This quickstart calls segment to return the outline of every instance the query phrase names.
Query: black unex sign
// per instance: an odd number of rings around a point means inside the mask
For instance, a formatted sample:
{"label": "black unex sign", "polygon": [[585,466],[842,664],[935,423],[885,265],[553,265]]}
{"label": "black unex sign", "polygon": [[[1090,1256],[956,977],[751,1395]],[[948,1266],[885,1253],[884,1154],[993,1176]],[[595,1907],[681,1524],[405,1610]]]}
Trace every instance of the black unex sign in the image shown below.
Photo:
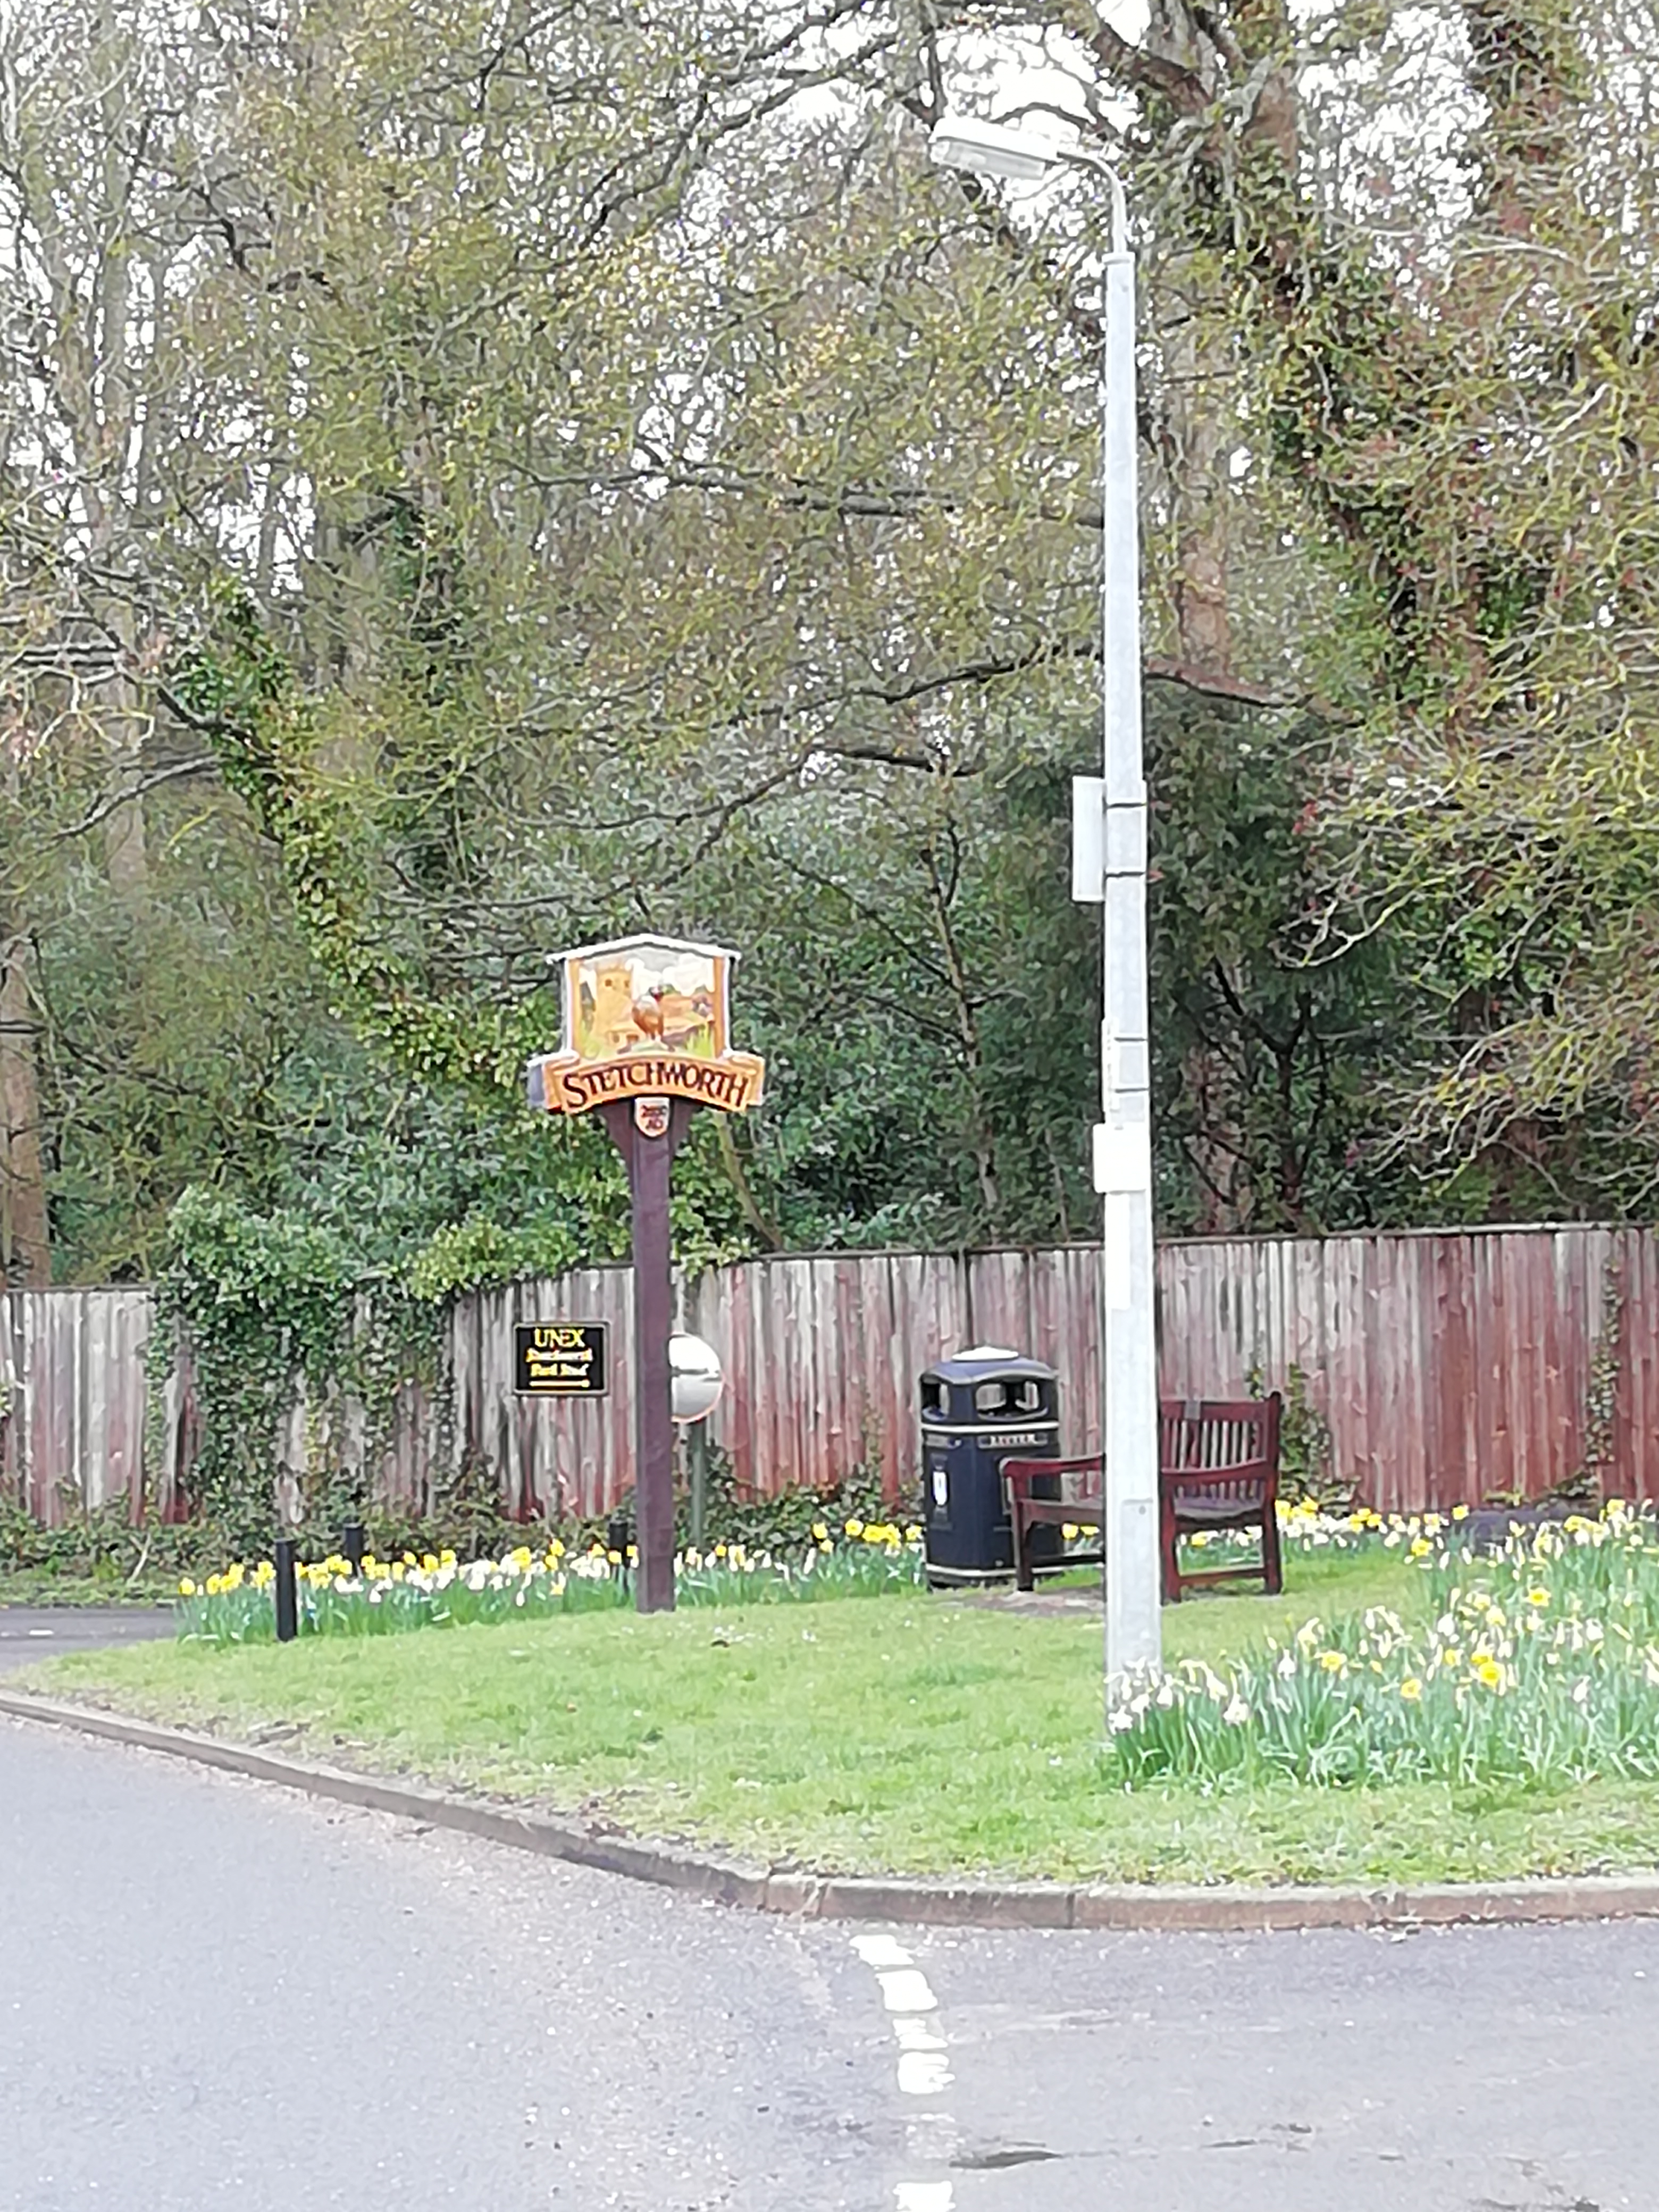
{"label": "black unex sign", "polygon": [[515,1326],[515,1393],[536,1396],[599,1396],[607,1393],[606,1327],[601,1323],[575,1324],[550,1322]]}

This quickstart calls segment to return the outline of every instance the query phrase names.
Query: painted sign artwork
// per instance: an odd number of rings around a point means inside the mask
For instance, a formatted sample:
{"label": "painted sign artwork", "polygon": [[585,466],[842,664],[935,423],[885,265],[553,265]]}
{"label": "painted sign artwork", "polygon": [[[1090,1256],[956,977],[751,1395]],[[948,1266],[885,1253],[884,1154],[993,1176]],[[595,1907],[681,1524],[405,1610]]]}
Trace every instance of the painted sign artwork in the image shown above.
{"label": "painted sign artwork", "polygon": [[666,1049],[713,1060],[726,1049],[726,955],[711,948],[683,947],[643,940],[565,957],[566,1045],[581,1059],[601,1063],[623,1054]]}
{"label": "painted sign artwork", "polygon": [[579,1113],[613,1099],[684,1098],[731,1112],[745,1111],[762,1101],[764,1069],[759,1057],[731,1049],[728,1031],[729,977],[735,955],[723,948],[645,936],[576,950],[561,956],[563,985],[563,1045],[561,1052],[533,1059],[527,1072],[531,1102],[554,1112]]}

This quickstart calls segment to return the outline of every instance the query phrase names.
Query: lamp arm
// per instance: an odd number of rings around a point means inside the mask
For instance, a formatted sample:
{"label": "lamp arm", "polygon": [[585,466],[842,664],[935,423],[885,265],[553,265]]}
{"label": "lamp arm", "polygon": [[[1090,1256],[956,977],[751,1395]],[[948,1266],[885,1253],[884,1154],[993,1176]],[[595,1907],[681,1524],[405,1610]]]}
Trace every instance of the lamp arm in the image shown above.
{"label": "lamp arm", "polygon": [[1106,179],[1110,191],[1112,214],[1112,252],[1115,257],[1129,255],[1127,195],[1116,167],[1091,149],[1071,146],[1060,150],[1059,157],[1071,165],[1082,167]]}

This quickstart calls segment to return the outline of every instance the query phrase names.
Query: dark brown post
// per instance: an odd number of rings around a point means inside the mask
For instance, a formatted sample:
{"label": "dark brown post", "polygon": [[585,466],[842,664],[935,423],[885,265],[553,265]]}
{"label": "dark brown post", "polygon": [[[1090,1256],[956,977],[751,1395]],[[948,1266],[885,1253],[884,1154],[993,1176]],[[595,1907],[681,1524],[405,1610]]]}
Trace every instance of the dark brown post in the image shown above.
{"label": "dark brown post", "polygon": [[[601,1115],[629,1171],[631,1194],[635,1390],[635,1538],[639,1556],[635,1578],[636,1606],[641,1613],[674,1607],[674,1443],[668,1346],[672,1324],[672,1249],[669,1208],[672,1160],[688,1128],[694,1105],[682,1099],[669,1105],[663,1134],[649,1136],[641,1128],[634,1100],[619,1100],[601,1106]],[[650,1109],[667,1102],[646,1101]]]}

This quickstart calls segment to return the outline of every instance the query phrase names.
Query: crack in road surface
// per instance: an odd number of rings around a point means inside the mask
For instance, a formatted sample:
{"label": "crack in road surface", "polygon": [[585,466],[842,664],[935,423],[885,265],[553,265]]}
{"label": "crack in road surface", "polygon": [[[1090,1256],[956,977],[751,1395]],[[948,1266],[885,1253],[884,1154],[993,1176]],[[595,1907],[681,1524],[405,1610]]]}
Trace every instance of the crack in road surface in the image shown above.
{"label": "crack in road surface", "polygon": [[1063,2154],[1044,2148],[1010,2146],[977,2153],[960,2155],[951,2161],[957,2168],[966,2171],[999,2171],[1028,2164],[1052,2161]]}

